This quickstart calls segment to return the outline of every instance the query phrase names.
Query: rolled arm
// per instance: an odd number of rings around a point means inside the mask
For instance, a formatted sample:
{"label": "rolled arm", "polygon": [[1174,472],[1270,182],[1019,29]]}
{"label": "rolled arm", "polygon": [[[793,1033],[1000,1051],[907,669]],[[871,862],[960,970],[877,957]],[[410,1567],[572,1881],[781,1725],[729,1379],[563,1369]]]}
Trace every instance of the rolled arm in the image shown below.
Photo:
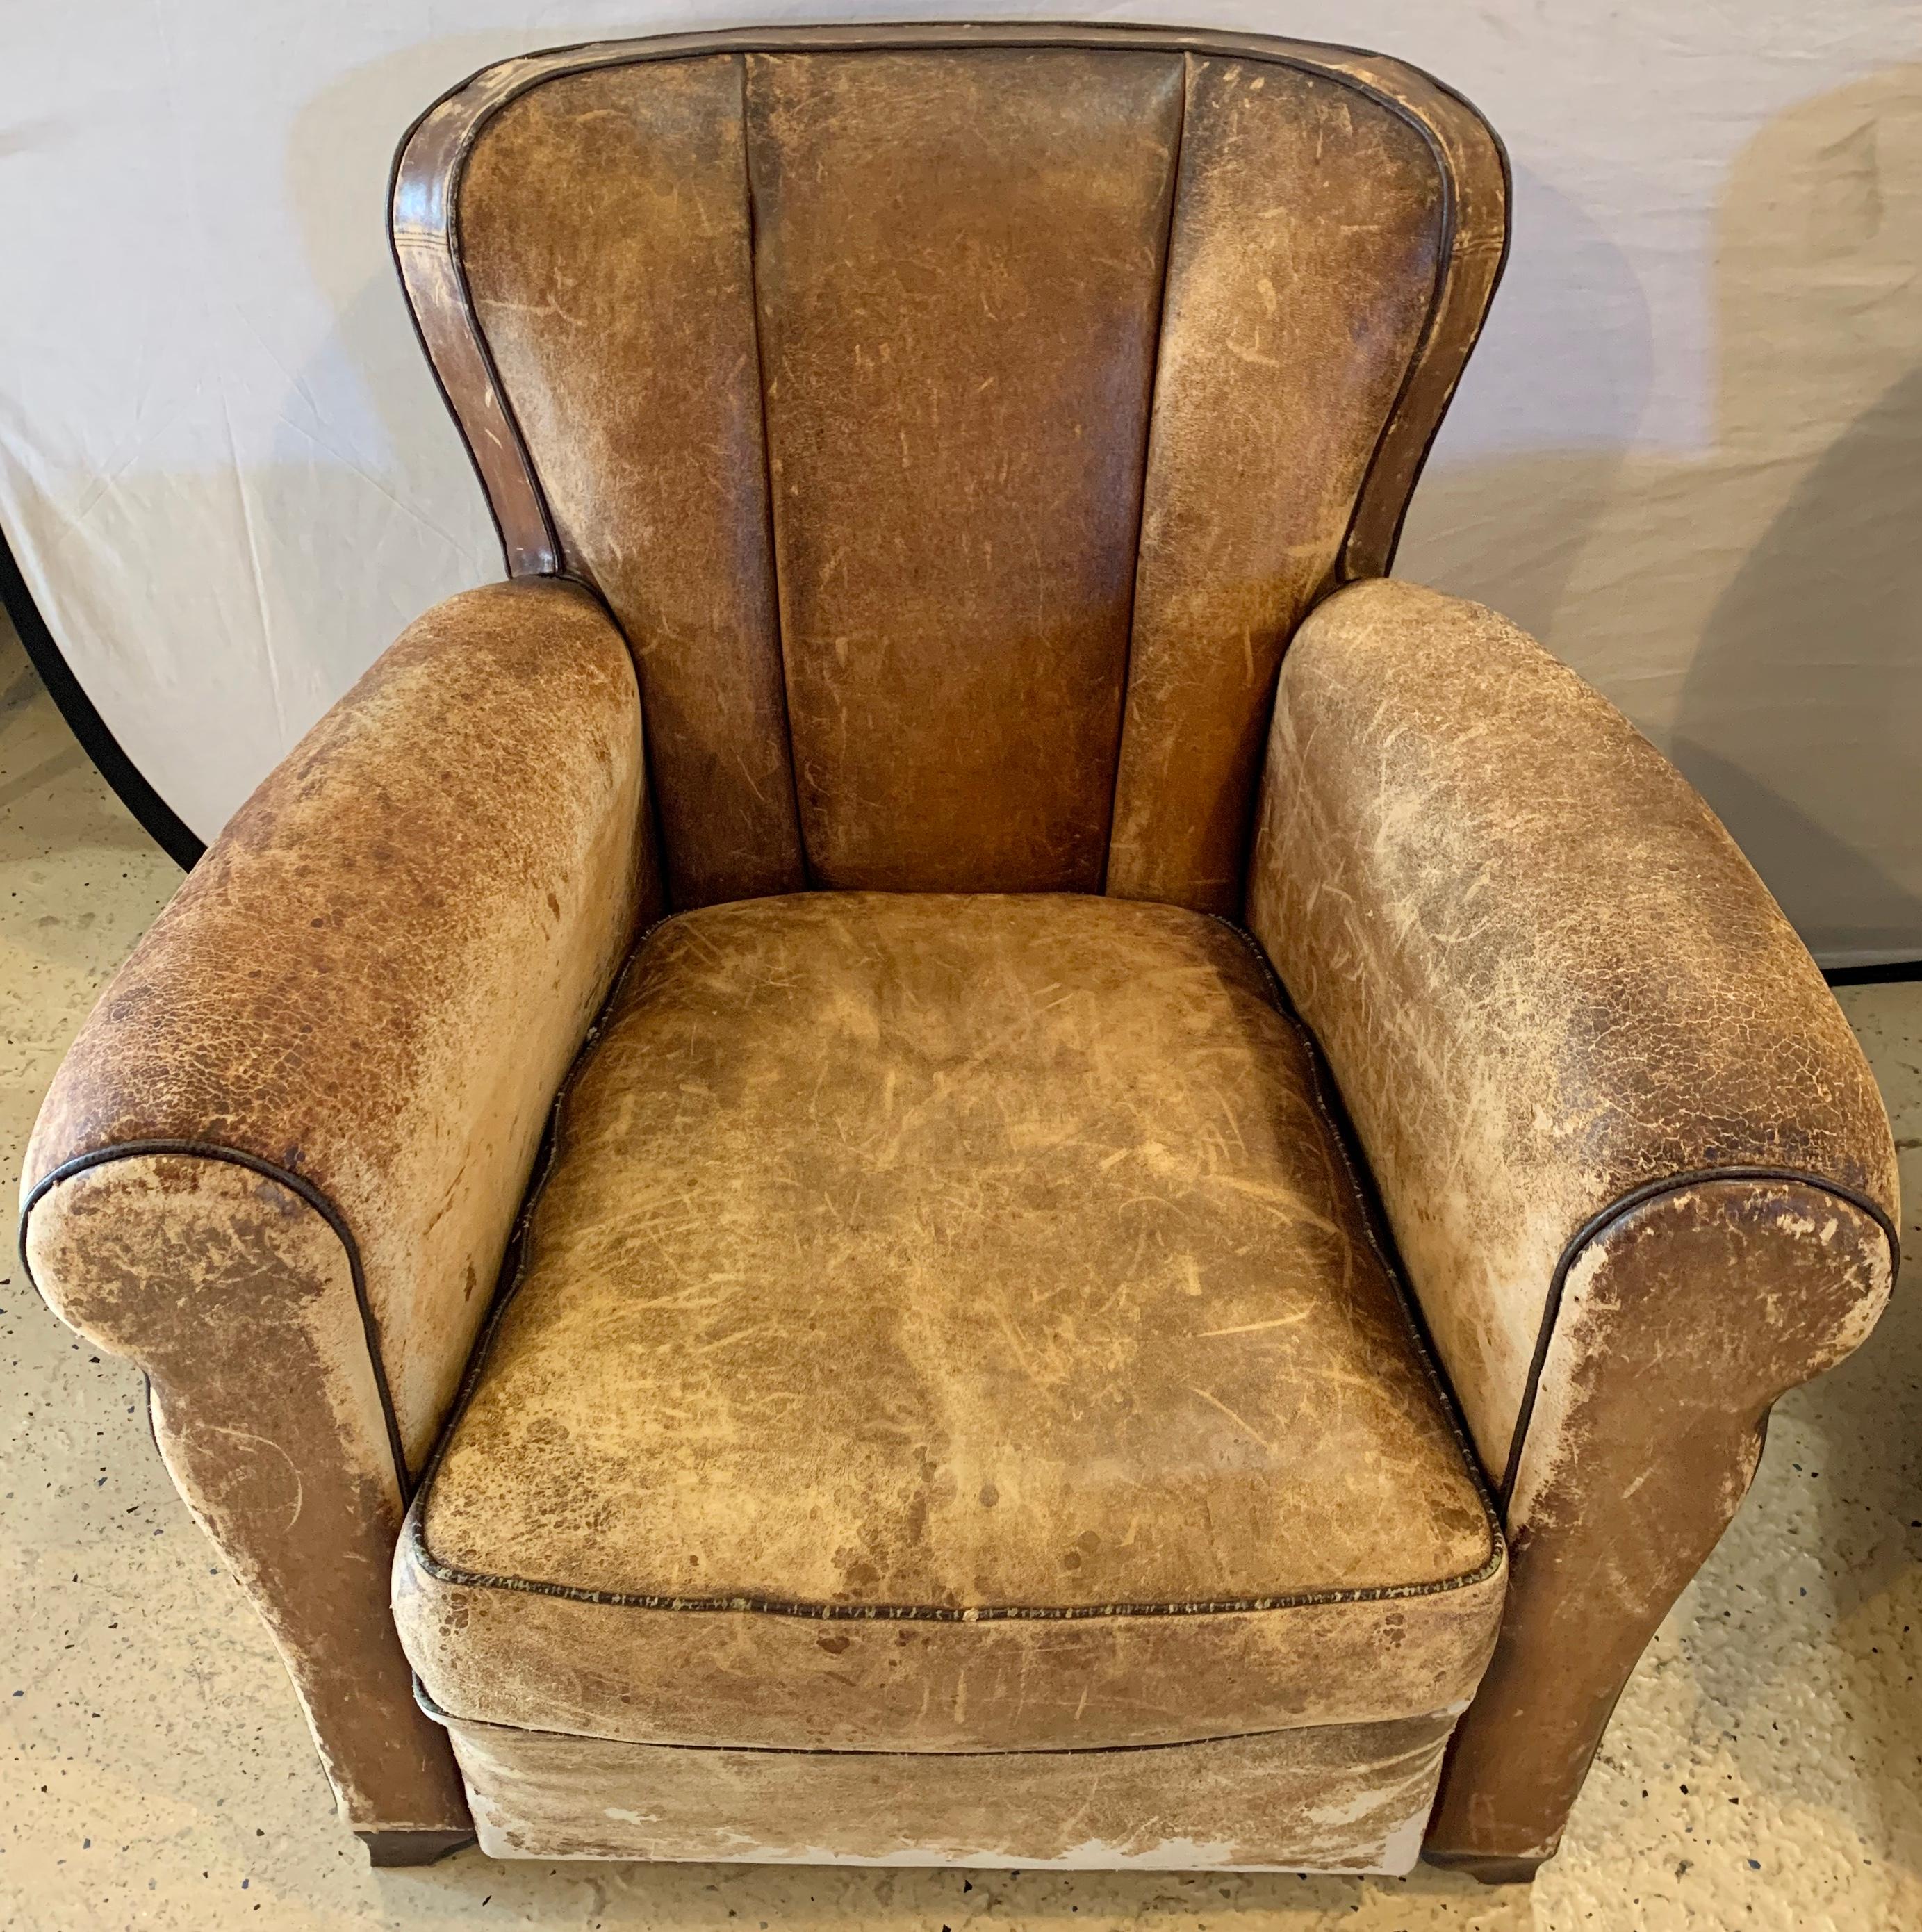
{"label": "rolled arm", "polygon": [[422,616],[287,757],[232,821],[106,990],[58,1072],[28,1146],[22,1241],[32,1279],[62,1318],[148,1372],[157,1436],[176,1483],[268,1622],[299,1689],[344,1814],[364,1834],[458,1831],[466,1811],[441,1733],[417,1712],[386,1604],[386,1571],[406,1499],[456,1388],[487,1303],[555,1091],[658,889],[645,804],[639,698],[624,640],[589,595],[561,581],[526,581],[464,593]]}
{"label": "rolled arm", "polygon": [[1753,1474],[1769,1403],[1863,1340],[1890,1291],[1897,1216],[1894,1147],[1872,1075],[1819,971],[1727,832],[1680,775],[1597,693],[1493,612],[1386,580],[1351,586],[1317,609],[1291,645],[1278,689],[1249,881],[1249,922],[1330,1060],[1426,1319],[1506,1513],[1512,1551],[1510,1604],[1495,1662],[1458,1738],[1429,1838],[1429,1854],[1502,1875],[1552,1852],[1619,1690],[1661,1616],[1720,1534]]}

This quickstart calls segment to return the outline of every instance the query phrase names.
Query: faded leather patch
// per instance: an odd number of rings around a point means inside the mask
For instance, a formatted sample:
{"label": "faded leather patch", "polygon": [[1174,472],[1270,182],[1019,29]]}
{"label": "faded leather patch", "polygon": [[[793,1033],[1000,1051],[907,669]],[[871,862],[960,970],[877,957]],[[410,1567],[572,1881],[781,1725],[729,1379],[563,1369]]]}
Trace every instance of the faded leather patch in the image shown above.
{"label": "faded leather patch", "polygon": [[411,299],[488,487],[512,568],[576,570],[609,598],[640,662],[670,904],[682,908],[793,889],[1103,890],[1235,915],[1276,663],[1299,616],[1328,582],[1385,569],[1414,478],[1486,311],[1505,247],[1507,189],[1498,143],[1468,104],[1392,59],[1266,37],[1150,28],[936,24],[754,31],[591,46],[498,64],[438,106],[409,141],[397,176],[395,236]]}
{"label": "faded leather patch", "polygon": [[132,1358],[150,1378],[154,1432],[175,1484],[271,1634],[306,1712],[343,1818],[361,1830],[460,1828],[466,1809],[445,1742],[412,1701],[408,1668],[377,1580],[394,1544],[403,1507],[347,1254],[334,1231],[308,1202],[274,1180],[233,1163],[177,1154],[111,1159],[55,1184],[34,1205],[23,1243],[31,1275],[60,1314],[101,1346]]}
{"label": "faded leather patch", "polygon": [[832,887],[919,890],[1093,890],[1101,881],[1112,795],[1156,332],[1181,111],[1183,62],[1177,54],[1008,49],[747,56],[748,141],[778,578],[795,772],[811,880]]}
{"label": "faded leather patch", "polygon": [[1413,586],[1382,580],[1339,592],[1305,623],[1283,665],[1250,883],[1251,918],[1332,1062],[1435,1343],[1492,1476],[1512,1471],[1510,1591],[1495,1658],[1452,1753],[1430,1844],[1452,1859],[1529,1863],[1551,1854],[1621,1689],[1655,1628],[1732,1517],[1753,1471],[1769,1403],[1859,1343],[1887,1299],[1897,1202],[1891,1130],[1863,1054],[1813,963],[1729,836],[1682,777],[1598,694],[1495,614]]}
{"label": "faded leather patch", "polygon": [[1447,1713],[1380,1724],[1327,1726],[1157,1749],[969,1754],[739,1751],[650,1747],[454,1722],[451,1732],[472,1799],[482,1851],[490,1856],[1149,1870],[1268,1869],[1404,1873],[1413,1868],[1452,1720]]}
{"label": "faded leather patch", "polygon": [[604,595],[634,651],[646,719],[650,785],[658,806],[668,898],[680,908],[799,888],[805,883],[790,755],[771,551],[740,56],[718,56],[602,70],[555,81],[517,98],[485,126],[467,166],[460,198],[460,235],[477,316],[537,469],[568,562]]}
{"label": "faded leather patch", "polygon": [[634,674],[619,632],[577,586],[505,584],[455,597],[421,617],[301,742],[237,814],[100,998],[43,1103],[26,1159],[27,1191],[60,1174],[31,1210],[26,1236],[37,1285],[55,1310],[103,1346],[133,1357],[153,1378],[156,1432],[176,1480],[276,1636],[348,1818],[367,1831],[460,1828],[463,1807],[445,1750],[414,1709],[384,1586],[406,1484],[427,1459],[478,1332],[555,1090],[632,938],[640,908],[658,902]]}
{"label": "faded leather patch", "polygon": [[618,631],[579,587],[551,582],[502,585],[461,594],[423,615],[313,729],[236,815],[102,994],[43,1102],[27,1155],[27,1186],[72,1158],[129,1142],[174,1140],[229,1148],[286,1168],[316,1186],[338,1210],[358,1246],[400,1438],[412,1472],[425,1462],[478,1333],[554,1093],[658,889],[643,793],[640,718],[631,665]]}
{"label": "faded leather patch", "polygon": [[1444,248],[1447,183],[1418,128],[1386,104],[1333,79],[1262,62],[1191,58],[1159,344],[1107,890],[1239,914],[1255,788],[1280,654],[1301,614],[1335,569],[1364,480],[1427,322]]}
{"label": "faded leather patch", "polygon": [[1584,1246],[1569,1274],[1509,1513],[1514,1550],[1510,1598],[1493,1663],[1458,1736],[1432,1841],[1450,1855],[1540,1858],[1552,1855],[1618,1695],[1660,1622],[1734,1516],[1756,1468],[1769,1406],[1789,1389],[1840,1360],[1867,1336],[1891,1291],[1889,1245],[1880,1226],[1858,1208],[1807,1183],[1702,1181],[1640,1203]]}

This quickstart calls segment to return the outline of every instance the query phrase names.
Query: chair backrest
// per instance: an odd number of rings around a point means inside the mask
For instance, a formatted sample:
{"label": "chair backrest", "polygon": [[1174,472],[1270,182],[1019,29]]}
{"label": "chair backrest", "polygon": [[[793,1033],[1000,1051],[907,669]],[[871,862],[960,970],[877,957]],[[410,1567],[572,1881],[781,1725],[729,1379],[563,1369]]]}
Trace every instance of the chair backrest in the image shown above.
{"label": "chair backrest", "polygon": [[1375,56],[1271,40],[1155,28],[942,26],[769,30],[604,44],[504,62],[430,109],[402,146],[392,196],[395,250],[425,343],[472,452],[514,573],[571,572],[601,593],[635,651],[668,891],[677,906],[804,888],[1102,891],[1237,913],[1262,737],[1280,654],[1300,617],[1334,584],[1386,570],[1409,492],[1491,297],[1507,239],[1506,173],[1498,143],[1473,110],[1416,70]]}

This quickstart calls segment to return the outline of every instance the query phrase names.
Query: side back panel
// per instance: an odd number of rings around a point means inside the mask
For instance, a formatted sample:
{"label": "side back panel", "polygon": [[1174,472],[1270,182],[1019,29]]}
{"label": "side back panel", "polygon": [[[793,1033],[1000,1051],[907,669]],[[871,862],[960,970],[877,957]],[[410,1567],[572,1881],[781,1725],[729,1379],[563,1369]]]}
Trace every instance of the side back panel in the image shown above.
{"label": "side back panel", "polygon": [[1282,649],[1309,602],[1330,584],[1375,446],[1420,341],[1445,241],[1444,184],[1417,128],[1326,76],[1257,62],[1195,58],[1190,64],[1181,173],[1168,278],[1137,584],[1126,718],[1115,798],[1108,890],[1231,914],[1239,911],[1252,800]]}
{"label": "side back panel", "polygon": [[739,56],[719,56],[572,73],[519,94],[495,116],[467,162],[457,217],[474,313],[540,480],[564,563],[604,596],[634,650],[643,688],[649,760],[673,903],[685,905],[799,890],[805,883],[790,757],[769,527]]}

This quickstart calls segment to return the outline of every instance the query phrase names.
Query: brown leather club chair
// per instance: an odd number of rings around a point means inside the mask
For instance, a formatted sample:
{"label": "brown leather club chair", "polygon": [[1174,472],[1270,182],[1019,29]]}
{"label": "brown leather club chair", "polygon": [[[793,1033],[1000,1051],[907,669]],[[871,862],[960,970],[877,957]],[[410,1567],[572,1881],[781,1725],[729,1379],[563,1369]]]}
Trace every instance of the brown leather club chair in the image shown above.
{"label": "brown leather club chair", "polygon": [[769,31],[604,44],[501,64],[439,102],[402,149],[392,221],[409,298],[499,523],[512,578],[430,610],[312,731],[235,819],[104,995],[54,1084],[29,1153],[25,1250],[64,1318],[147,1370],[161,1452],[286,1657],[346,1817],[383,1861],[428,1857],[474,1830],[494,1855],[1405,1870],[1417,1856],[1516,1877],[1550,1854],[1624,1679],[1744,1494],[1771,1401],[1861,1342],[1891,1287],[1894,1150],[1871,1076],[1816,968],[1702,801],[1603,699],[1492,612],[1384,577],[1414,480],[1492,292],[1507,233],[1501,151],[1465,103],[1408,67],[1346,50],[1173,29],[1015,26]]}

